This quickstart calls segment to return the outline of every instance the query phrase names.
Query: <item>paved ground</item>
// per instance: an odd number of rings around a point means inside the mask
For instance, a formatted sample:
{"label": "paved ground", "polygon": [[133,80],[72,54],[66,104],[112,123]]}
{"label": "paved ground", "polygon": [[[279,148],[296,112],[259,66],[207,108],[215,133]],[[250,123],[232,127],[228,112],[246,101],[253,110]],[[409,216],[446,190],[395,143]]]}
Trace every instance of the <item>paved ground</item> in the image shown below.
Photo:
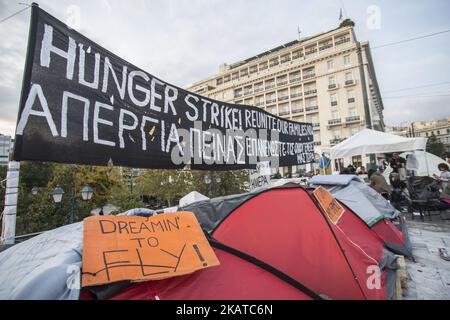
{"label": "paved ground", "polygon": [[411,241],[416,262],[406,260],[406,264],[408,276],[408,287],[403,293],[403,299],[409,300],[413,299],[426,300],[434,299],[439,300],[450,300],[450,261],[446,261],[440,258],[438,248],[446,248],[450,255],[450,220],[442,220],[440,215],[432,216],[432,222],[427,217],[423,223],[418,216],[412,221],[410,216],[406,216]]}

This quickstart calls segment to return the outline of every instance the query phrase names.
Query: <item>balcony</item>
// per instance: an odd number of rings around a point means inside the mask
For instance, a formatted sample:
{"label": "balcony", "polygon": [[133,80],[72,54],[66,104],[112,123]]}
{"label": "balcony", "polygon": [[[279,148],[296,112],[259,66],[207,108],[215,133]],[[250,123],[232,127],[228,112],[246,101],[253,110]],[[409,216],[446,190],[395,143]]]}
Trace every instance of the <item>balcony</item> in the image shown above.
{"label": "balcony", "polygon": [[293,93],[291,94],[291,98],[293,99],[297,98],[302,97],[303,94],[300,92],[296,92],[298,93]]}
{"label": "balcony", "polygon": [[337,126],[341,125],[342,121],[341,123],[341,119],[331,119],[333,120],[328,120],[328,128],[335,126]]}
{"label": "balcony", "polygon": [[285,96],[280,96],[278,97],[278,101],[283,101],[288,99],[290,97],[287,95],[283,95]]}
{"label": "balcony", "polygon": [[314,130],[320,130],[320,123],[312,123],[313,129]]}
{"label": "balcony", "polygon": [[313,54],[317,52],[317,48],[313,48],[311,49],[310,49],[306,51],[305,50],[305,55],[308,55]]}
{"label": "balcony", "polygon": [[336,84],[329,84],[328,86],[328,90],[333,90],[338,89],[338,85]]}
{"label": "balcony", "polygon": [[355,98],[348,98],[348,103],[354,103],[355,102]]}
{"label": "balcony", "polygon": [[310,79],[315,77],[315,73],[308,73],[310,74],[305,74],[303,77],[304,80]]}
{"label": "balcony", "polygon": [[269,65],[269,67],[273,67],[279,65],[279,61],[277,60],[275,61],[271,61]]}
{"label": "balcony", "polygon": [[268,99],[267,101],[266,99],[266,104],[272,104],[276,102],[276,99]]}
{"label": "balcony", "polygon": [[314,95],[317,93],[317,89],[311,89],[313,90],[308,90],[305,92],[305,96]]}
{"label": "balcony", "polygon": [[269,90],[275,88],[275,84],[273,83],[269,84],[266,85],[266,90]]}
{"label": "balcony", "polygon": [[260,106],[264,105],[264,101],[257,101],[256,103],[255,101],[255,106]]}
{"label": "balcony", "polygon": [[335,43],[336,46],[343,44],[347,42],[350,42],[350,38],[342,38],[337,41]]}
{"label": "balcony", "polygon": [[301,77],[297,76],[299,77],[294,77],[290,79],[290,83],[293,83],[301,81]]}
{"label": "balcony", "polygon": [[332,146],[336,145],[345,140],[346,139],[340,138],[337,138],[330,140],[330,145]]}
{"label": "balcony", "polygon": [[235,93],[234,96],[234,98],[238,98],[243,96],[242,93]]}
{"label": "balcony", "polygon": [[297,109],[292,109],[292,113],[294,114],[303,113],[304,111],[304,109],[302,108],[295,108]]}
{"label": "balcony", "polygon": [[292,57],[292,59],[297,59],[304,56],[303,55],[302,53],[296,53],[294,54],[293,52]]}
{"label": "balcony", "polygon": [[265,89],[262,87],[255,87],[254,90],[255,93],[263,91]]}
{"label": "balcony", "polygon": [[349,116],[351,117],[346,117],[345,120],[345,126],[351,124],[357,123],[361,121],[361,117],[359,116]]}
{"label": "balcony", "polygon": [[306,107],[306,112],[317,111],[318,109],[318,105],[314,105],[316,106],[310,106]]}
{"label": "balcony", "polygon": [[247,95],[251,95],[253,93],[250,89],[249,91],[245,91],[244,93],[245,97]]}
{"label": "balcony", "polygon": [[345,82],[345,86],[351,86],[356,84],[356,81],[354,80],[346,80]]}
{"label": "balcony", "polygon": [[288,84],[288,81],[286,80],[281,81],[277,82],[277,84],[278,86],[282,86]]}
{"label": "balcony", "polygon": [[279,116],[283,116],[288,115],[291,113],[287,110],[288,111],[284,110],[286,111],[281,111],[279,112]]}
{"label": "balcony", "polygon": [[325,44],[327,45],[322,45],[324,46],[319,47],[319,51],[322,51],[333,47],[333,45],[331,44]]}
{"label": "balcony", "polygon": [[331,101],[331,106],[337,106],[338,105],[337,101]]}
{"label": "balcony", "polygon": [[321,146],[321,141],[315,141],[314,144],[316,146]]}

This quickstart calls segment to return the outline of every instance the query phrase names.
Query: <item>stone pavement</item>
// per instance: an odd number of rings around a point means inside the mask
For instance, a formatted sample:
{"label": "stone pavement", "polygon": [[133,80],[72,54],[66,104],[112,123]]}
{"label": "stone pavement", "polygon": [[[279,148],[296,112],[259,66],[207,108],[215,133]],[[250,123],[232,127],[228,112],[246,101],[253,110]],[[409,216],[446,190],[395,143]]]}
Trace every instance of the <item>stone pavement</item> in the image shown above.
{"label": "stone pavement", "polygon": [[403,291],[403,299],[408,300],[416,299],[423,300],[450,300],[450,261],[446,261],[440,258],[438,248],[446,248],[450,255],[450,220],[442,220],[440,215],[432,216],[432,222],[426,217],[423,223],[418,216],[412,221],[410,215],[406,217],[411,241],[416,262],[407,259],[406,264],[408,279],[408,288]]}

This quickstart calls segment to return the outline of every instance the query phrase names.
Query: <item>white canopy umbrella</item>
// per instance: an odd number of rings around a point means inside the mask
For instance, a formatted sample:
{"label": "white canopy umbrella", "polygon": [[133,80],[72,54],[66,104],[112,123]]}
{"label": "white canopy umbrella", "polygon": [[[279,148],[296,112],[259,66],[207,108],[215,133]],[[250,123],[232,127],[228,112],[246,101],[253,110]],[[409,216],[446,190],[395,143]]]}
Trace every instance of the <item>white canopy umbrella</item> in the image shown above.
{"label": "white canopy umbrella", "polygon": [[426,150],[427,138],[408,138],[383,132],[369,129],[365,129],[350,137],[330,149],[330,155],[332,159],[345,158],[360,155],[368,154],[387,153],[420,150]]}

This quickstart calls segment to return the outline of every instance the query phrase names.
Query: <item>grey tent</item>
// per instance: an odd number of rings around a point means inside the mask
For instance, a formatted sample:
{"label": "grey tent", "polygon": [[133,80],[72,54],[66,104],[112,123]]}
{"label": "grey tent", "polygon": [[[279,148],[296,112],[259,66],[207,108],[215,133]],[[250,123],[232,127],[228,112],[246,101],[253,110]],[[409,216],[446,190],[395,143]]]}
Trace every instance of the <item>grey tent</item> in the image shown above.
{"label": "grey tent", "polygon": [[[14,299],[23,300],[78,300],[80,292],[80,272],[82,257],[83,223],[79,222],[45,232],[28,240],[13,246],[4,251],[0,252],[0,300]],[[132,209],[120,215],[152,215],[155,211],[147,209]],[[100,295],[103,288],[99,286],[98,290]]]}

